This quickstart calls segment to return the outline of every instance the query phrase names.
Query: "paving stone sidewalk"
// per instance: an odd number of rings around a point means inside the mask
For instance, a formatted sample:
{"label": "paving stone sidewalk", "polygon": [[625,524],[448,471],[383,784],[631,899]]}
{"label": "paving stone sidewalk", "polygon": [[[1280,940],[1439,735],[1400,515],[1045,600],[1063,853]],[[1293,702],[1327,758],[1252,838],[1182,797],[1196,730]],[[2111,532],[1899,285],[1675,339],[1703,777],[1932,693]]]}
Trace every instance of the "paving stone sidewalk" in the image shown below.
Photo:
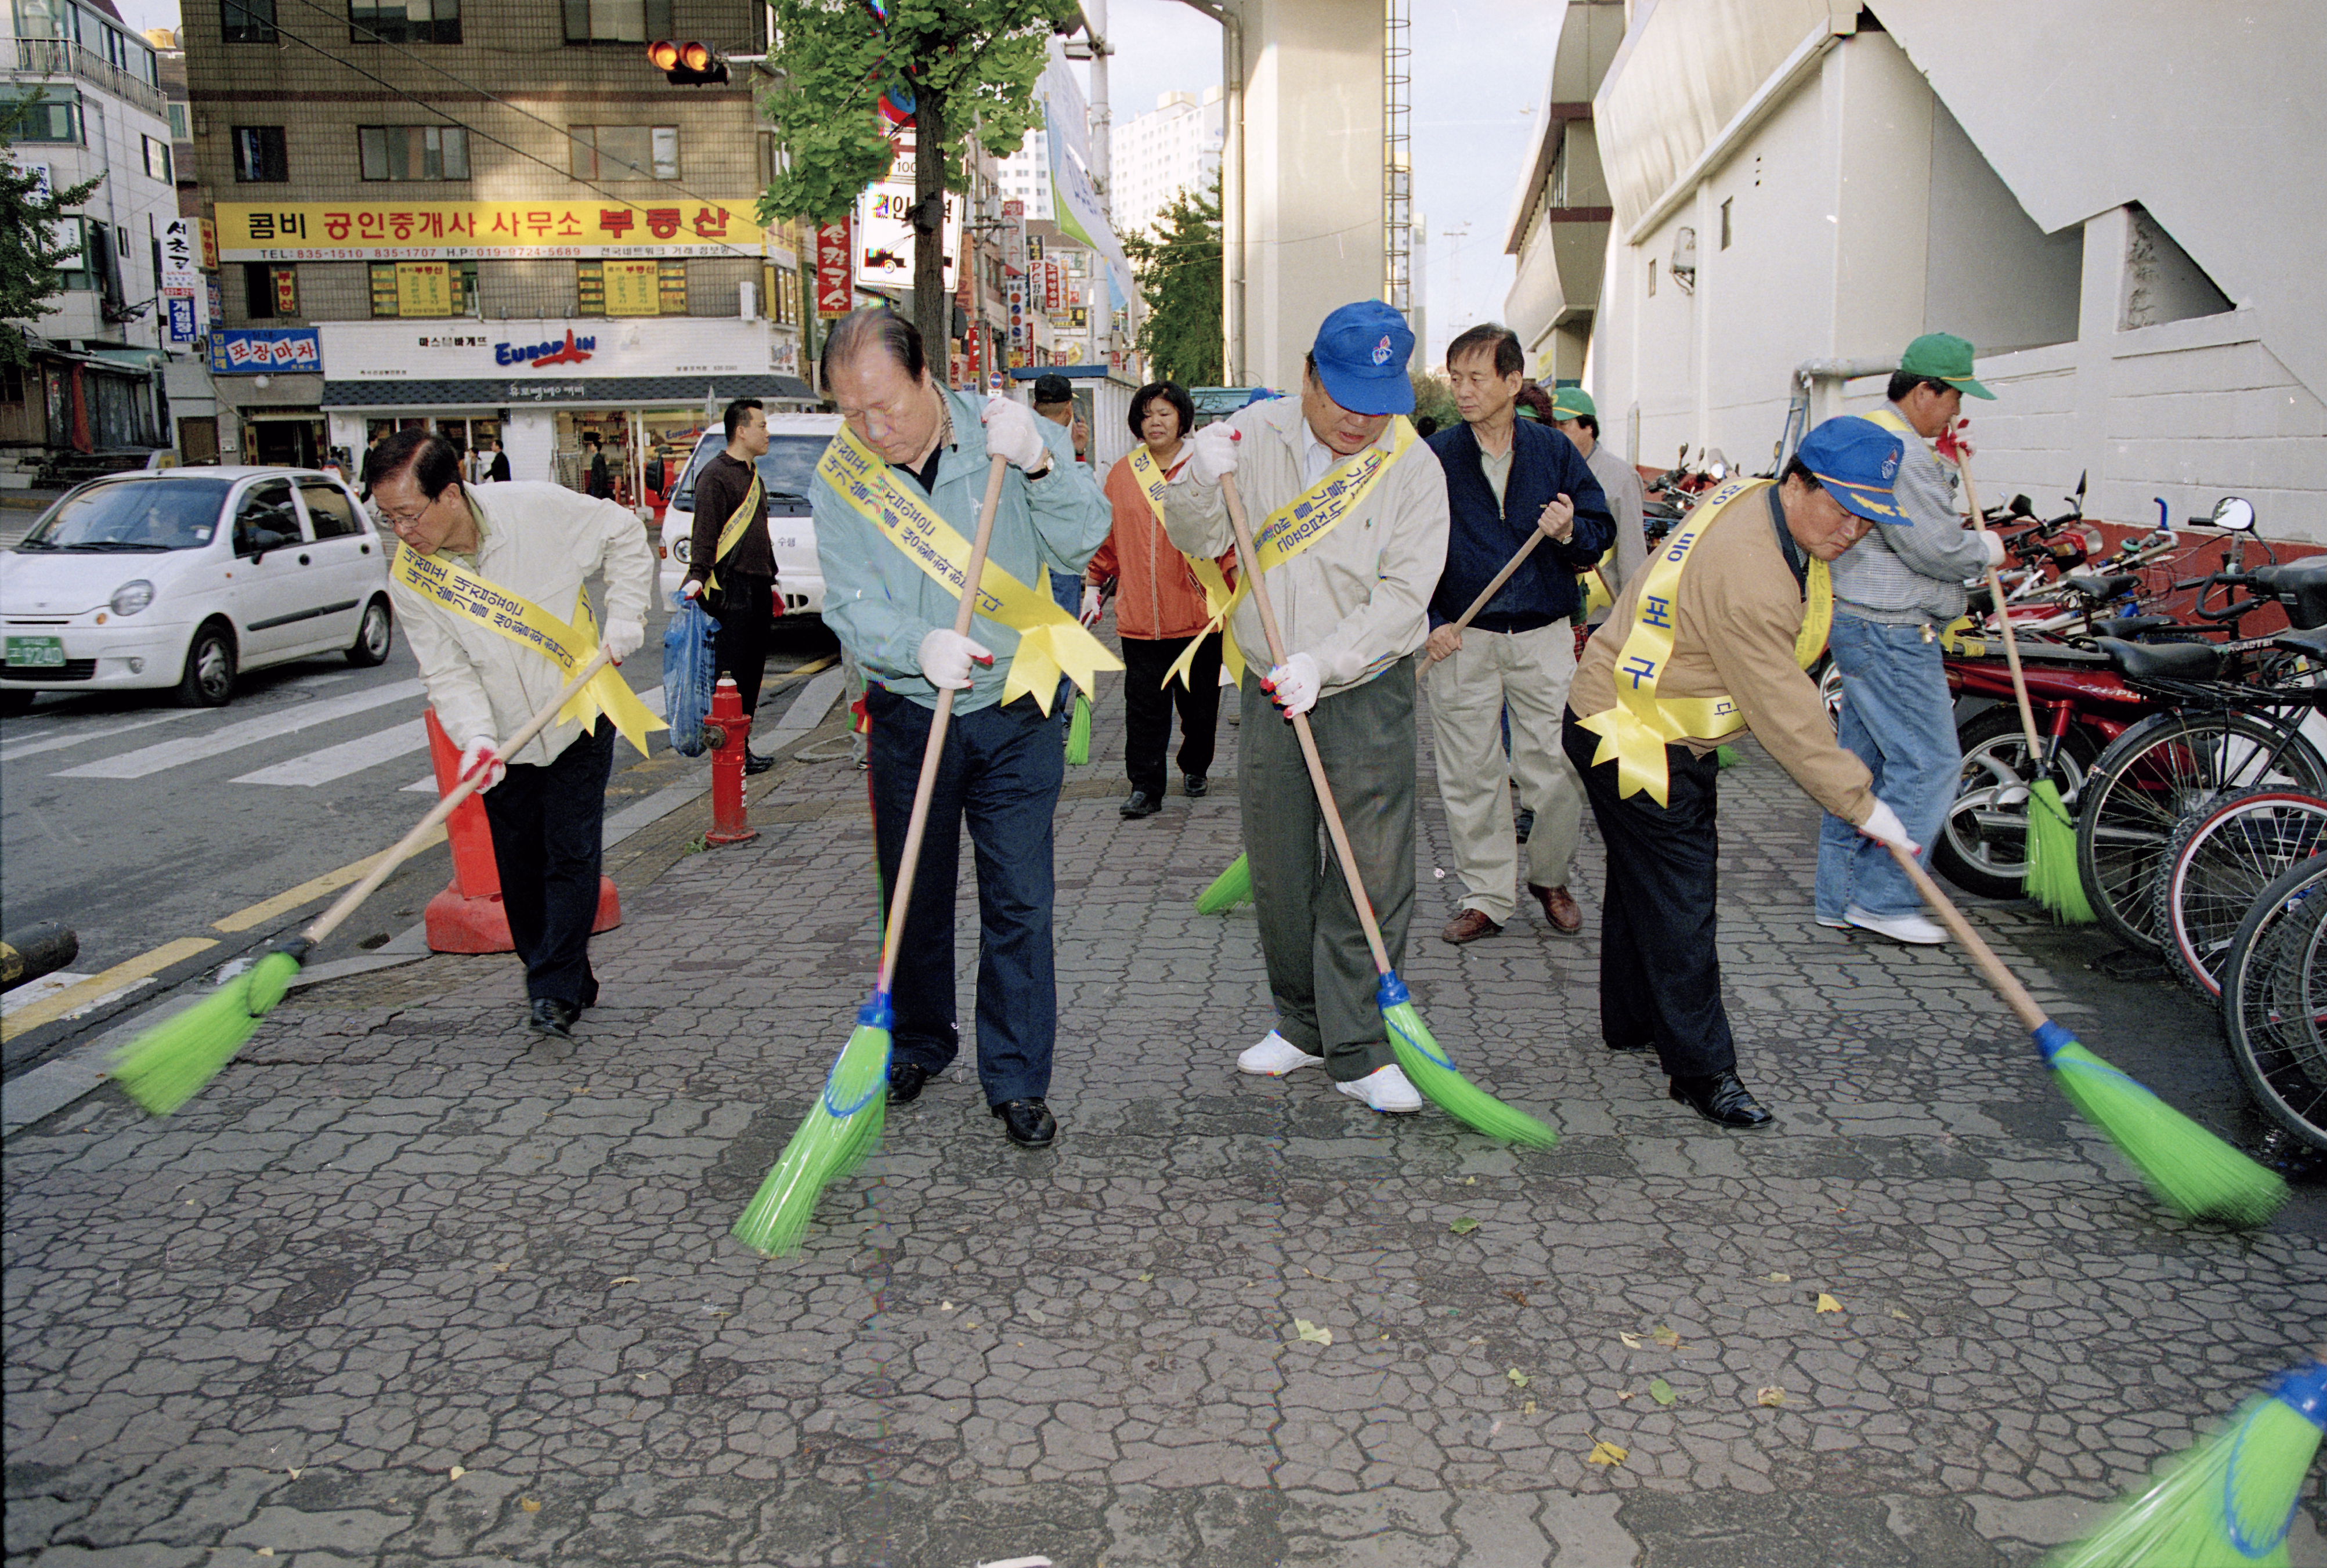
{"label": "paving stone sidewalk", "polygon": [[[965,1064],[891,1119],[882,1151],[828,1199],[801,1256],[763,1262],[724,1234],[814,1091],[869,984],[876,918],[861,775],[842,763],[794,768],[752,844],[686,857],[594,945],[604,995],[568,1060],[550,1060],[519,1027],[521,984],[509,960],[450,960],[295,995],[204,1097],[158,1122],[107,1090],[11,1140],[5,1164],[6,1561],[52,1568],[746,1564],[955,1567],[1038,1555],[1062,1568],[1992,1567],[2030,1563],[2262,1382],[2327,1340],[2327,1193],[2310,1187],[2266,1232],[2245,1236],[2164,1218],[2105,1142],[2069,1114],[2015,1028],[1958,957],[1819,929],[1808,919],[1816,812],[1760,751],[1724,778],[1723,940],[1745,1076],[1780,1118],[1761,1135],[1723,1134],[1667,1100],[1652,1065],[1603,1050],[1595,1026],[1597,841],[1584,845],[1585,937],[1562,940],[1536,916],[1470,947],[1444,946],[1446,834],[1425,777],[1416,938],[1404,970],[1426,1020],[1474,1079],[1559,1126],[1556,1151],[1516,1153],[1436,1114],[1378,1118],[1313,1075],[1241,1079],[1232,1057],[1270,1025],[1250,912],[1200,918],[1192,899],[1238,851],[1231,725],[1210,798],[1122,822],[1117,692],[1058,814],[1061,1141],[1039,1154],[1005,1144]],[[2206,1010],[2168,987],[2100,981],[2079,965],[2104,946],[1993,906],[1974,912],[2058,1017],[2219,1127],[2238,1130],[2238,1097]],[[2315,1474],[2294,1534],[2296,1563],[2327,1563]],[[977,919],[968,886],[958,892],[965,1019]]]}

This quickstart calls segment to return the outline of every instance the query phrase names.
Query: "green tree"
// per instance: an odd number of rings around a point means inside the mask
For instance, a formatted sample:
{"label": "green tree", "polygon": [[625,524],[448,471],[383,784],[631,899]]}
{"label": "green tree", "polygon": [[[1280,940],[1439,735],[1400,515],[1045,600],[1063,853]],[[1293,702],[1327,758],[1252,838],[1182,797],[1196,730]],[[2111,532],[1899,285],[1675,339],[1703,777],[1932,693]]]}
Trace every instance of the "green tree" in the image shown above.
{"label": "green tree", "polygon": [[1134,234],[1124,237],[1122,247],[1136,270],[1145,312],[1136,341],[1155,376],[1192,387],[1221,385],[1225,375],[1220,183],[1217,175],[1208,191],[1182,191],[1159,219],[1156,236]]}
{"label": "green tree", "polygon": [[[759,199],[759,218],[836,222],[850,211],[863,189],[889,173],[893,154],[877,109],[883,92],[900,86],[913,98],[917,212],[940,214],[944,191],[966,190],[960,164],[968,132],[996,157],[1014,153],[1042,112],[1035,89],[1048,61],[1048,38],[1079,14],[1072,0],[892,0],[882,23],[867,0],[772,0],[778,42],[767,58],[779,84],[765,104],[784,165]],[[943,287],[942,229],[931,217],[915,220],[914,315],[941,380],[946,368],[949,302]]]}
{"label": "green tree", "polygon": [[1443,371],[1430,369],[1410,376],[1416,397],[1415,419],[1428,416],[1437,420],[1438,428],[1444,429],[1462,422],[1462,417],[1448,382]]}
{"label": "green tree", "polygon": [[48,302],[63,291],[61,265],[79,256],[78,242],[59,243],[67,209],[85,201],[101,182],[98,177],[69,189],[41,194],[45,177],[13,160],[14,134],[28,117],[37,91],[0,107],[0,361],[23,366],[30,356],[23,325],[52,312]]}

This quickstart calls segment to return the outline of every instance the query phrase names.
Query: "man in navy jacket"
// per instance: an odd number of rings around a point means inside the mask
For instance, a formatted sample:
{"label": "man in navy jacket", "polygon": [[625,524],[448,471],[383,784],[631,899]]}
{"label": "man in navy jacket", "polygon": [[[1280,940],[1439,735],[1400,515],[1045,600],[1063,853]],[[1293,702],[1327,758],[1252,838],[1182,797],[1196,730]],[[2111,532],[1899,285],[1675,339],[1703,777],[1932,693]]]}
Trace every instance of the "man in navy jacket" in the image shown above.
{"label": "man in navy jacket", "polygon": [[[1535,819],[1528,843],[1528,886],[1556,933],[1580,933],[1582,916],[1566,885],[1582,819],[1583,792],[1561,746],[1561,718],[1575,665],[1571,618],[1582,605],[1575,574],[1592,565],[1614,540],[1614,527],[1603,490],[1574,443],[1537,420],[1513,417],[1525,371],[1521,346],[1509,329],[1487,323],[1464,331],[1448,348],[1447,372],[1464,424],[1429,437],[1448,485],[1451,521],[1446,565],[1428,609],[1432,630],[1425,649],[1438,786],[1463,888],[1463,906],[1442,931],[1442,939],[1458,945],[1497,934],[1515,912],[1518,852],[1509,793],[1513,778]],[[1531,536],[1540,531],[1545,538],[1465,629],[1453,624]]]}

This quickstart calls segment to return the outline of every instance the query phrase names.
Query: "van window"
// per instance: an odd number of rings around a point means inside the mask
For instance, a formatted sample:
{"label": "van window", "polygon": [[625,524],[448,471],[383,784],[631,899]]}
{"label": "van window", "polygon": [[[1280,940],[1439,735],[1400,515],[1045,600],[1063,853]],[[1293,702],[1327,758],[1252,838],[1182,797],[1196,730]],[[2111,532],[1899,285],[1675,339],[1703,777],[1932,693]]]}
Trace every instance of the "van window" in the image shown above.
{"label": "van window", "polygon": [[[756,462],[762,484],[771,501],[807,501],[815,471],[830,438],[820,434],[779,434],[771,435],[769,452]],[[696,481],[712,458],[724,450],[724,439],[715,437],[700,444],[669,504],[684,511],[694,510]]]}
{"label": "van window", "polygon": [[301,489],[316,540],[355,536],[363,531],[344,492],[336,485],[322,481],[302,481]]}

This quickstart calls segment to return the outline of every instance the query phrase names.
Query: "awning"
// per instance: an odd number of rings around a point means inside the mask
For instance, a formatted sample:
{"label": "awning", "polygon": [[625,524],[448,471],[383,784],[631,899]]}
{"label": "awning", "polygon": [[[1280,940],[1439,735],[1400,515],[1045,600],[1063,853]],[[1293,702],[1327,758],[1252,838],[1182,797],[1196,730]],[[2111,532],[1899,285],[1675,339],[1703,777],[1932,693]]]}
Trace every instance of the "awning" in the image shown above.
{"label": "awning", "polygon": [[692,406],[711,398],[722,403],[743,397],[812,402],[818,401],[806,382],[795,377],[766,374],[706,378],[692,376],[589,378],[396,379],[325,380],[320,406],[328,411],[529,406],[586,408],[657,405]]}

